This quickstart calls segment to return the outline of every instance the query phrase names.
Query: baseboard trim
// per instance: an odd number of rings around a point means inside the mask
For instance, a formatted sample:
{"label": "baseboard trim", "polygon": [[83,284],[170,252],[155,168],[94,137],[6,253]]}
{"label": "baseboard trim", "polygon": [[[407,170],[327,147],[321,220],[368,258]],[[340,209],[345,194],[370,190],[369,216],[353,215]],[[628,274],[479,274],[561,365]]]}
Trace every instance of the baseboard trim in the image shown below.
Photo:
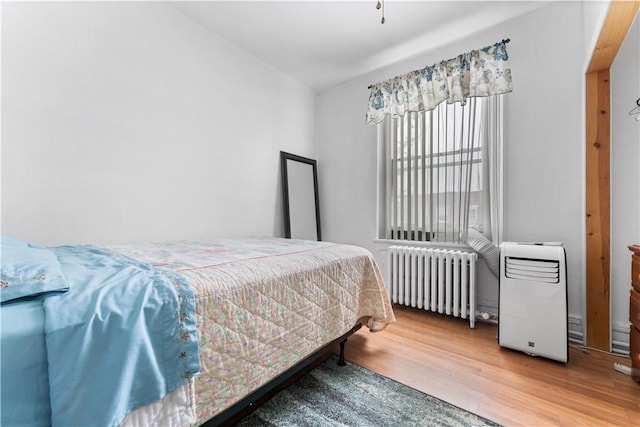
{"label": "baseboard trim", "polygon": [[[612,331],[611,352],[616,354],[627,355],[630,353],[630,333],[629,324],[618,322],[614,322],[612,325]],[[569,324],[568,337],[569,341],[581,345],[586,345],[583,330],[583,322],[581,317],[576,315],[568,315],[568,326]]]}
{"label": "baseboard trim", "polygon": [[572,315],[568,315],[568,338],[569,342],[575,343],[580,345],[584,345],[584,334],[583,329],[582,320],[580,316]]}
{"label": "baseboard trim", "polygon": [[630,323],[613,322],[612,327],[612,352],[617,354],[628,355],[630,354]]}

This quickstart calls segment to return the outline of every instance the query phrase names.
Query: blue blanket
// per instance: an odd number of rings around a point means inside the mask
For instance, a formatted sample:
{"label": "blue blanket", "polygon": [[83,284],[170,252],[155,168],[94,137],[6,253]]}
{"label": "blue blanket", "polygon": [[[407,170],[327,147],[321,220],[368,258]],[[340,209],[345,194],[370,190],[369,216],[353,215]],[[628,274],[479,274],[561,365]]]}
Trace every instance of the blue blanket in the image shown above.
{"label": "blue blanket", "polygon": [[195,322],[195,301],[191,288],[179,275],[157,269],[108,250],[85,246],[65,246],[50,249],[57,255],[71,289],[63,294],[54,294],[47,297],[44,304],[46,345],[48,354],[52,426],[116,426],[134,409],[161,398],[200,371]]}

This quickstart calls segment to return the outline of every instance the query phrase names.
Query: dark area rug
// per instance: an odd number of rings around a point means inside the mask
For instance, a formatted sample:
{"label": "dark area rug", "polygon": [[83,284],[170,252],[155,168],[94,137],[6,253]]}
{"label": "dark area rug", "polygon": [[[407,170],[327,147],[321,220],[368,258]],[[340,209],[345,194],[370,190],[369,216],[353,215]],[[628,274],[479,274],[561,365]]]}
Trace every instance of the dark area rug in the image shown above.
{"label": "dark area rug", "polygon": [[237,425],[242,427],[257,426],[374,426],[378,427],[421,426],[500,426],[493,422],[356,365],[349,363],[344,367],[337,366],[336,357],[332,357],[290,386],[277,394],[254,412],[241,420]]}

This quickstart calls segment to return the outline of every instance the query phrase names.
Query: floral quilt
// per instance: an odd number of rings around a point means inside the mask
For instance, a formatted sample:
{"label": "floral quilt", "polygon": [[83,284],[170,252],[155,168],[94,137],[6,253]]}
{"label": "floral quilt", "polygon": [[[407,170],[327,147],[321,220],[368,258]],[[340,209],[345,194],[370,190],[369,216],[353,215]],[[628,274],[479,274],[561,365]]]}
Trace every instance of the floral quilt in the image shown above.
{"label": "floral quilt", "polygon": [[371,331],[379,331],[395,320],[387,292],[378,267],[370,252],[360,247],[322,242],[270,238],[266,239],[233,239],[210,242],[177,242],[165,244],[111,247],[118,252],[158,268],[174,271],[186,278],[194,291],[196,303],[196,318],[201,366],[200,374],[190,380],[198,426],[208,420],[302,360],[319,348],[349,331],[361,317],[369,318],[367,325]]}

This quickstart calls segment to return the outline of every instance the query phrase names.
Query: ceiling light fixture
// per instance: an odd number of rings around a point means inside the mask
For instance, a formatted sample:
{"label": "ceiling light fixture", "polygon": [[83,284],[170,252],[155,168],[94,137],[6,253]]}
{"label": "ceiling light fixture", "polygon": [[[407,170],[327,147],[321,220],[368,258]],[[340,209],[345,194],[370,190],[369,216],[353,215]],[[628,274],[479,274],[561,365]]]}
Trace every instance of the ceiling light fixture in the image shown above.
{"label": "ceiling light fixture", "polygon": [[382,13],[381,24],[383,24],[385,23],[384,10],[384,0],[378,0],[376,5],[376,9],[381,10]]}

